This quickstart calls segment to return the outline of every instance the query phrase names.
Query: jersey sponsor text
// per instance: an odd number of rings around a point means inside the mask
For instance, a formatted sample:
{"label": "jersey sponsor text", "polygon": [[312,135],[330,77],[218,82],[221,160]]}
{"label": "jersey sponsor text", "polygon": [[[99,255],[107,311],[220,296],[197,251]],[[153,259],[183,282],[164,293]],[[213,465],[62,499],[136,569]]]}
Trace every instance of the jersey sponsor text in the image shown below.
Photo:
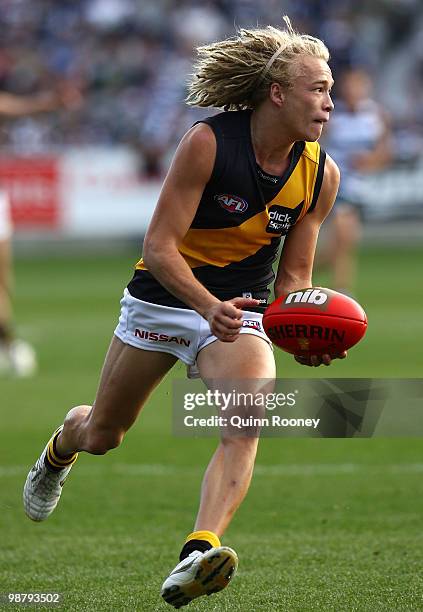
{"label": "jersey sponsor text", "polygon": [[157,342],[166,342],[170,343],[173,342],[177,344],[182,345],[189,347],[192,341],[186,339],[182,337],[170,336],[166,334],[158,332],[152,332],[145,330],[141,330],[136,328],[134,332],[135,337],[150,341]]}

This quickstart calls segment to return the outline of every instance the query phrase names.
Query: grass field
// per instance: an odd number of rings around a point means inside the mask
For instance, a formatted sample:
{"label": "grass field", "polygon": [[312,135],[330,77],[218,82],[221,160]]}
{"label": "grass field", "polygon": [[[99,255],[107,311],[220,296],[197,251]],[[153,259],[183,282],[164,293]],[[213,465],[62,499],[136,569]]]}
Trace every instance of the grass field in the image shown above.
{"label": "grass field", "polygon": [[[159,591],[162,580],[174,565],[183,539],[192,527],[203,469],[217,441],[211,439],[178,439],[171,436],[171,377],[184,377],[185,369],[177,365],[155,394],[120,448],[103,457],[81,456],[69,480],[57,512],[45,523],[33,524],[22,514],[21,489],[27,472],[49,436],[70,406],[93,401],[97,377],[117,316],[120,295],[138,253],[115,257],[17,260],[16,316],[20,333],[36,346],[40,363],[39,375],[29,380],[0,380],[1,439],[0,452],[0,592],[62,592],[61,610],[69,611],[138,610],[147,612],[173,609],[160,601]],[[419,439],[306,440],[262,439],[250,493],[223,540],[238,551],[241,566],[234,582],[225,592],[191,604],[186,610],[257,612],[291,611],[406,611],[423,610],[422,549],[423,441]],[[303,369],[288,356],[278,352],[278,376],[422,377],[423,366],[423,290],[421,279],[423,248],[396,250],[387,249],[362,252],[358,296],[369,315],[369,330],[366,339],[350,353],[349,358],[326,369]],[[9,610],[23,608],[0,603],[0,609]]]}

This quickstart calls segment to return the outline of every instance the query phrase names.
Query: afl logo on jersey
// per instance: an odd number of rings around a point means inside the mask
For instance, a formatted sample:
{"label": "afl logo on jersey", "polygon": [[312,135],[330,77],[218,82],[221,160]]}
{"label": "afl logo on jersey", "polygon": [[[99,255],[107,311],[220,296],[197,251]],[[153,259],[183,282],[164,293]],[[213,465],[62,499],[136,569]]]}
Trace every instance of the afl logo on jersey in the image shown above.
{"label": "afl logo on jersey", "polygon": [[220,205],[223,208],[229,212],[234,213],[242,213],[246,211],[248,207],[248,203],[243,199],[237,196],[232,195],[228,194],[220,194],[213,197]]}
{"label": "afl logo on jersey", "polygon": [[260,322],[256,320],[254,320],[244,319],[242,323],[242,327],[247,327],[245,328],[253,329],[258,331],[262,331]]}

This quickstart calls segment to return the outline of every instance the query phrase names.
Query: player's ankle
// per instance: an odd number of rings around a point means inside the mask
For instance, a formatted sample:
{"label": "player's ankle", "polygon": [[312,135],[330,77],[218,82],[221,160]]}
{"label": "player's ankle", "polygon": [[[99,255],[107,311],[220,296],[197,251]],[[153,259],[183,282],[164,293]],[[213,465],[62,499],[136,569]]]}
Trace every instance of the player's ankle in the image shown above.
{"label": "player's ankle", "polygon": [[47,468],[51,471],[58,472],[71,466],[76,460],[78,456],[78,452],[73,452],[65,454],[58,449],[57,442],[61,434],[61,431],[57,431],[48,444],[44,461]]}
{"label": "player's ankle", "polygon": [[204,530],[200,531],[195,531],[188,535],[179,557],[180,562],[196,550],[203,553],[214,547],[220,546],[220,541],[217,535],[213,532]]}
{"label": "player's ankle", "polygon": [[63,432],[60,432],[57,436],[55,442],[55,448],[58,455],[61,459],[66,459],[70,457],[75,454],[76,450],[70,447],[66,443],[63,436]]}

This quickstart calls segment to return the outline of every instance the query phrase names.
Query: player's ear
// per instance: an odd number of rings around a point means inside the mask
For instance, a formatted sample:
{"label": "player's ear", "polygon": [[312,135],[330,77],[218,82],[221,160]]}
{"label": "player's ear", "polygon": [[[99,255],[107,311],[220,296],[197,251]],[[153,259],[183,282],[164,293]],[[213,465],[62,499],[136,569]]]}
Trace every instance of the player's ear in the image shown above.
{"label": "player's ear", "polygon": [[278,106],[282,106],[283,103],[285,99],[285,95],[284,90],[281,84],[276,82],[271,84],[270,91],[270,98],[274,104],[275,103]]}

